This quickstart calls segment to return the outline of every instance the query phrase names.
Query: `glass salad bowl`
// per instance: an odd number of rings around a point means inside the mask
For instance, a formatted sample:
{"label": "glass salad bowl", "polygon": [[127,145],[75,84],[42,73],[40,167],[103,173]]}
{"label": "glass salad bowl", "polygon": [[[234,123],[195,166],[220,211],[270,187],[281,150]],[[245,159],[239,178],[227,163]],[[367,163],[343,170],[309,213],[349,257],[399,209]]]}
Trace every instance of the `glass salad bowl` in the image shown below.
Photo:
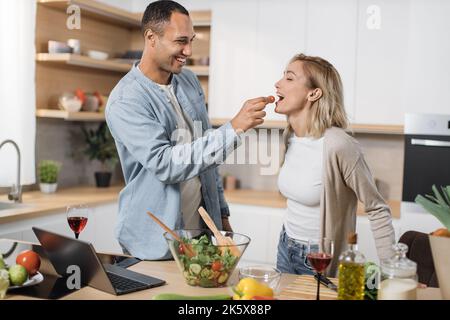
{"label": "glass salad bowl", "polygon": [[253,265],[251,266],[246,266],[239,269],[239,280],[246,278],[250,278],[254,279],[263,284],[271,288],[274,292],[278,292],[282,273],[278,269],[271,266],[263,265]]}
{"label": "glass salad bowl", "polygon": [[172,235],[166,232],[164,236],[168,244],[170,250],[187,284],[194,286],[198,286],[208,288],[225,287],[231,275],[251,240],[249,237],[242,234],[230,232],[220,231],[223,236],[228,237],[228,242],[232,239],[232,244],[225,245],[218,241],[214,235],[210,230],[202,229],[194,229],[192,230],[174,230],[174,233],[178,236],[178,240]]}

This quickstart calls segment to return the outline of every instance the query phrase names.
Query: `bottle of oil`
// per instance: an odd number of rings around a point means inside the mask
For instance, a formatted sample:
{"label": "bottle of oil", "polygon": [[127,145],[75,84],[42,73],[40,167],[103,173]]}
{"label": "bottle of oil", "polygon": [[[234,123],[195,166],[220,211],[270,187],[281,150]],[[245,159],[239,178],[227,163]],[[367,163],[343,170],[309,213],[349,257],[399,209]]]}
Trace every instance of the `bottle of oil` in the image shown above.
{"label": "bottle of oil", "polygon": [[366,260],[363,254],[357,250],[357,233],[350,233],[348,237],[348,250],[342,253],[339,258],[338,279],[338,300],[363,300],[364,298],[365,280],[364,267]]}

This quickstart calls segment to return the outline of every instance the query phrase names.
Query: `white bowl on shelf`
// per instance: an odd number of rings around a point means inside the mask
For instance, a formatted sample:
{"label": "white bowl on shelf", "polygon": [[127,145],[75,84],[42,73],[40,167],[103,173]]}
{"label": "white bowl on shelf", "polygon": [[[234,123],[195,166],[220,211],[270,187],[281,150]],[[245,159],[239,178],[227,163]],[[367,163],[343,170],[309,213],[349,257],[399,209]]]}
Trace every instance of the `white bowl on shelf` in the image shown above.
{"label": "white bowl on shelf", "polygon": [[64,95],[59,98],[58,104],[61,109],[70,112],[77,112],[81,110],[82,106],[82,101],[75,96]]}
{"label": "white bowl on shelf", "polygon": [[48,51],[50,54],[65,53],[73,53],[73,49],[67,44],[66,43],[57,41],[49,40],[48,43]]}
{"label": "white bowl on shelf", "polygon": [[93,50],[89,50],[87,53],[90,58],[98,60],[104,60],[108,59],[109,55],[108,53],[100,51]]}

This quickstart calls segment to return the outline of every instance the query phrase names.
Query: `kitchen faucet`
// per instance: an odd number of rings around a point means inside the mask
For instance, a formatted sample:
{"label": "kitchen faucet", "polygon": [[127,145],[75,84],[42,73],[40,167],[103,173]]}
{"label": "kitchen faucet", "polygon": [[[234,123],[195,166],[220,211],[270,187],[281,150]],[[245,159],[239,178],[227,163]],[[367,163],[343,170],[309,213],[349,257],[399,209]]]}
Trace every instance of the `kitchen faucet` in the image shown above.
{"label": "kitchen faucet", "polygon": [[8,195],[8,199],[13,201],[17,203],[21,203],[22,201],[22,193],[20,181],[21,163],[21,156],[19,148],[17,144],[12,140],[4,140],[0,145],[0,150],[5,144],[10,143],[14,146],[17,152],[17,181],[16,185],[13,184],[11,191]]}

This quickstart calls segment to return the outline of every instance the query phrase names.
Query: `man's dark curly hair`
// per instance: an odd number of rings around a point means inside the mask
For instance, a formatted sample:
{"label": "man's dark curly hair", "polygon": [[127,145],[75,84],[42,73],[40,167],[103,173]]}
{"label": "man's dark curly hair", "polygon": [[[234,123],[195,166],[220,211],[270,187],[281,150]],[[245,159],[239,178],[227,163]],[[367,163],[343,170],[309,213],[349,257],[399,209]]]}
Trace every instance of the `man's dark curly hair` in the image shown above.
{"label": "man's dark curly hair", "polygon": [[164,27],[170,20],[171,16],[173,12],[177,12],[189,16],[188,12],[183,6],[178,3],[174,1],[165,0],[161,0],[150,3],[147,7],[144,13],[141,24],[141,29],[142,35],[145,35],[145,30],[150,29],[157,34],[161,36],[164,32]]}

